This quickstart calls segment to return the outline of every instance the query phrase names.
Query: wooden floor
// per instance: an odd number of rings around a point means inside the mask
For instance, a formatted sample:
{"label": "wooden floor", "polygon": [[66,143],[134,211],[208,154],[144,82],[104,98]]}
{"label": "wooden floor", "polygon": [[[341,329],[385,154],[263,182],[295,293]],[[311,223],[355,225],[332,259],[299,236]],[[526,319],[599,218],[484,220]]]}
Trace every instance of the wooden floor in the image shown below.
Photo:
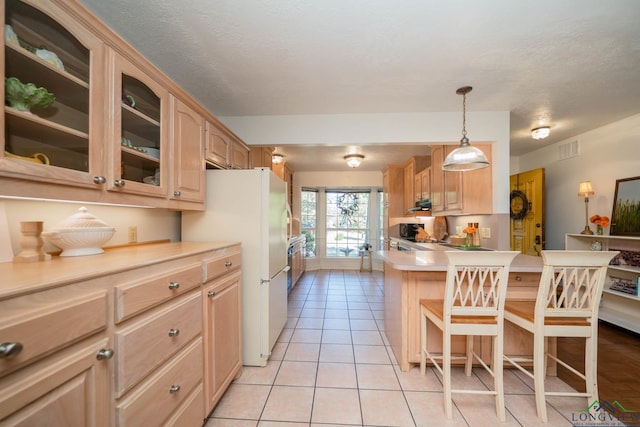
{"label": "wooden floor", "polygon": [[[599,400],[612,402],[616,400],[622,404],[626,410],[640,411],[640,335],[616,327],[604,322],[599,322],[598,351],[598,372]],[[584,368],[584,338],[563,338],[558,340],[558,352],[559,358],[580,369]],[[584,392],[584,382],[562,367],[558,367],[558,376],[576,389]]]}

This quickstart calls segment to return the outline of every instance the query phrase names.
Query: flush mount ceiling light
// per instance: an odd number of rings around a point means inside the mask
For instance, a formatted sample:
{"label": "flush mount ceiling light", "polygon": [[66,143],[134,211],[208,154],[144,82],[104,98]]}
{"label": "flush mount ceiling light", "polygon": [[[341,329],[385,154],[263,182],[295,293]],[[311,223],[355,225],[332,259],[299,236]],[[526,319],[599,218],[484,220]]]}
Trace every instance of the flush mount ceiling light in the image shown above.
{"label": "flush mount ceiling light", "polygon": [[350,154],[343,156],[346,161],[348,166],[352,168],[354,168],[358,167],[361,163],[365,156],[360,154]]}
{"label": "flush mount ceiling light", "polygon": [[446,171],[468,171],[488,167],[489,163],[484,153],[479,149],[470,145],[466,133],[466,94],[472,90],[472,86],[467,86],[457,89],[456,94],[463,96],[463,119],[462,136],[459,147],[453,150],[445,159],[441,168]]}
{"label": "flush mount ceiling light", "polygon": [[538,140],[543,139],[549,136],[550,132],[550,127],[548,126],[540,126],[542,127],[538,127],[531,130],[531,134],[532,138]]}
{"label": "flush mount ceiling light", "polygon": [[274,164],[278,164],[282,163],[284,159],[284,155],[278,153],[274,153],[273,155],[272,153],[272,163]]}

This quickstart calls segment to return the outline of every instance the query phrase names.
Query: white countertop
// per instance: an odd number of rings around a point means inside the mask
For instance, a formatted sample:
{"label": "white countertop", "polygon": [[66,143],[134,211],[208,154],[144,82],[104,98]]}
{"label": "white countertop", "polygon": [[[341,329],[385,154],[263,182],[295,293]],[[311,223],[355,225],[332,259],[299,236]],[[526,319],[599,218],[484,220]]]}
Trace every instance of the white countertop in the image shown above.
{"label": "white countertop", "polygon": [[[438,244],[426,243],[420,243],[427,250],[407,251],[399,251],[395,250],[385,251],[379,251],[378,255],[382,258],[385,263],[398,270],[413,271],[446,271],[448,262],[445,251],[455,251],[455,249],[445,247]],[[542,258],[533,256],[518,254],[511,265],[510,271],[517,272],[541,272],[543,265]]]}

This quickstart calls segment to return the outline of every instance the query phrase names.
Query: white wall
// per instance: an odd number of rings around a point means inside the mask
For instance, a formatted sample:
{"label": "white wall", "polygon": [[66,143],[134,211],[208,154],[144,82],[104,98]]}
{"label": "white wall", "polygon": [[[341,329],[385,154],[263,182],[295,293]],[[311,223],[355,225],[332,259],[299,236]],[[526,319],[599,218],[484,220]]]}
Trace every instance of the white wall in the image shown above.
{"label": "white wall", "polygon": [[[545,168],[545,201],[546,249],[564,249],[564,233],[578,233],[584,229],[585,223],[584,199],[577,196],[580,181],[591,180],[595,195],[589,198],[589,215],[605,215],[611,217],[616,180],[640,175],[640,114],[602,127],[511,160],[511,175],[537,168]],[[575,140],[579,141],[580,151],[579,156],[559,161],[559,145]],[[595,226],[590,223],[591,228],[595,233]],[[604,233],[610,232],[607,226]]]}
{"label": "white wall", "polygon": [[[0,205],[4,206],[6,213],[11,250],[15,256],[20,252],[20,221],[44,221],[44,227],[45,231],[54,227],[59,223],[77,212],[81,206],[86,206],[88,212],[116,229],[114,236],[106,245],[126,244],[128,240],[128,226],[137,226],[137,238],[139,242],[155,240],[169,239],[173,241],[180,241],[180,213],[163,209],[152,209],[64,202],[22,200],[16,199],[0,199]],[[48,250],[55,250],[56,248],[48,244],[44,248]],[[0,229],[0,233],[6,232]],[[0,208],[0,213],[4,212]]]}

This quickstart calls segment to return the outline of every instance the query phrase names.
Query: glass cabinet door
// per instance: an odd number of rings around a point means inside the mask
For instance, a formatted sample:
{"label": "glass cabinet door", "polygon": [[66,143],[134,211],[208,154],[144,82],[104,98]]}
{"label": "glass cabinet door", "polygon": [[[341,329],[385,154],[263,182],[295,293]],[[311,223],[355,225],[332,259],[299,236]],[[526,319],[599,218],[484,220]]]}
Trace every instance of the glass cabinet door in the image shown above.
{"label": "glass cabinet door", "polygon": [[111,97],[111,109],[113,113],[113,123],[109,123],[111,150],[111,158],[109,176],[107,186],[108,190],[161,197],[167,196],[169,174],[166,166],[169,158],[168,118],[169,110],[169,92],[149,77],[140,69],[120,55],[112,51],[110,57],[112,74]]}
{"label": "glass cabinet door", "polygon": [[3,149],[0,153],[0,174],[53,183],[101,189],[104,182],[101,141],[103,133],[102,120],[94,120],[104,114],[102,103],[97,101],[102,97],[103,87],[98,77],[104,68],[104,44],[94,35],[51,2],[23,2],[15,0],[6,0],[4,4],[5,12],[4,38],[2,44],[4,50],[5,98],[4,114],[0,115],[4,125]]}

